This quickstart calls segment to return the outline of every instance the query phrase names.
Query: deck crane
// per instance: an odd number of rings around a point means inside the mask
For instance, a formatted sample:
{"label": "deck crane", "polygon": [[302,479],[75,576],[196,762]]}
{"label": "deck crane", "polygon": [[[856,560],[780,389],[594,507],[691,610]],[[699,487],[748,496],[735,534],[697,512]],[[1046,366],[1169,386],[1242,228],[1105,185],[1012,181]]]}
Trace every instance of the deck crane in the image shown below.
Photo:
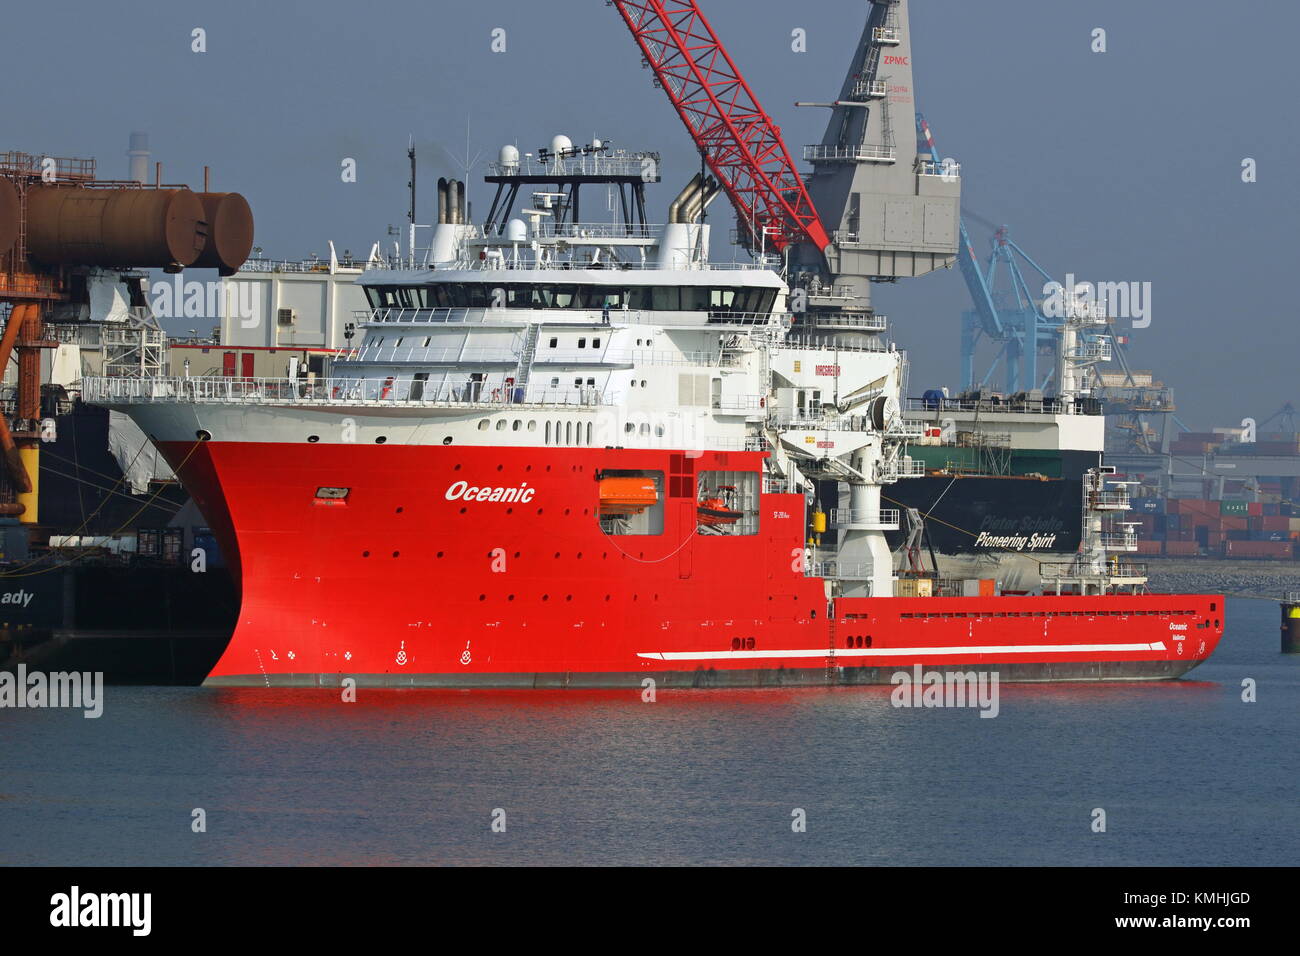
{"label": "deck crane", "polygon": [[689,131],[702,156],[727,193],[737,213],[742,238],[751,250],[782,252],[789,246],[806,241],[824,252],[831,242],[776,124],[764,110],[694,0],[609,0],[618,10],[638,44],[649,67]]}

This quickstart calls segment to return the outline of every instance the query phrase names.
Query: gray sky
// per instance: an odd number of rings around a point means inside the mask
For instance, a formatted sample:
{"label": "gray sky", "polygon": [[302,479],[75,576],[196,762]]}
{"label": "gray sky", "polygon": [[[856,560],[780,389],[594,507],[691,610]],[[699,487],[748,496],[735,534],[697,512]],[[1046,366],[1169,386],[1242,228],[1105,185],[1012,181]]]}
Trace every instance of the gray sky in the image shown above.
{"label": "gray sky", "polygon": [[[268,256],[296,258],[324,250],[327,240],[360,253],[405,218],[407,136],[421,151],[423,221],[429,221],[436,176],[462,172],[443,147],[463,159],[469,122],[470,152],[486,163],[508,141],[532,151],[556,133],[663,152],[665,183],[651,192],[656,221],[697,163],[692,145],[615,11],[601,0],[423,0],[419,2],[63,2],[8,9],[3,50],[10,77],[21,77],[6,109],[3,149],[98,158],[102,176],[125,176],[128,133],[146,130],[166,180],[200,185],[203,164],[214,168],[213,188],[245,193],[257,217],[257,243]],[[1054,276],[1072,272],[1081,280],[1152,282],[1152,325],[1133,332],[1131,356],[1176,388],[1182,420],[1197,428],[1265,418],[1287,400],[1300,401],[1300,349],[1289,282],[1300,202],[1294,98],[1300,89],[1300,11],[1291,3],[1245,0],[1230,7],[1210,0],[1096,0],[1087,4],[1028,0],[914,0],[911,13],[918,99],[943,152],[963,163],[964,206],[1011,227],[1013,237]],[[793,101],[835,96],[864,21],[864,0],[702,0],[701,6],[794,151],[821,138],[826,111],[794,109]],[[970,301],[956,269],[876,289],[876,304],[913,360],[912,388],[958,383],[958,318]],[[470,177],[477,215],[486,212],[482,164]],[[338,174],[344,156],[357,159],[359,181],[345,185]],[[808,30],[808,53],[791,52],[791,30]],[[1258,161],[1258,183],[1241,182],[1242,158]],[[1106,29],[1108,53],[1090,52],[1091,30]],[[490,52],[491,30],[507,30],[507,53]],[[207,53],[190,52],[194,27],[207,31]],[[982,256],[987,232],[972,230]]]}

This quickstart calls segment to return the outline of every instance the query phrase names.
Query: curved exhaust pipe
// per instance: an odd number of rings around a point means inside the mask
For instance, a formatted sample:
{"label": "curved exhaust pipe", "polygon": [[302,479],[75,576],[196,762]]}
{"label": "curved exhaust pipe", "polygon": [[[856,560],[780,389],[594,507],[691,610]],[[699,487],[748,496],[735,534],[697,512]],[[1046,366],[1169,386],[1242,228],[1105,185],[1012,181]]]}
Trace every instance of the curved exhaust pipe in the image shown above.
{"label": "curved exhaust pipe", "polygon": [[669,207],[669,223],[676,223],[689,222],[689,220],[683,217],[683,211],[700,189],[702,176],[697,172]]}
{"label": "curved exhaust pipe", "polygon": [[695,193],[683,211],[683,222],[692,223],[698,218],[703,211],[717,196],[721,190],[720,184],[711,175],[700,189]]}

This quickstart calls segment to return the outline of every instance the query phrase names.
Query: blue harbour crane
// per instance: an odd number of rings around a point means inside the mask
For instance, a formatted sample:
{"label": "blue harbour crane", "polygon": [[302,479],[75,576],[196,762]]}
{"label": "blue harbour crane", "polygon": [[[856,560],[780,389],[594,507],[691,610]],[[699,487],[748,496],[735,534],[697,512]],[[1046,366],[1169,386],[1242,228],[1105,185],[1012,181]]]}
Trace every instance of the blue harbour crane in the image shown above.
{"label": "blue harbour crane", "polygon": [[[1041,284],[1055,280],[1011,239],[1006,225],[996,225],[963,208],[957,261],[975,307],[963,314],[961,337],[962,391],[988,386],[1001,363],[1005,370],[1005,389],[1008,394],[1044,388],[1055,374],[1055,356],[1059,348],[1063,320],[1043,314]],[[993,229],[992,248],[986,266],[978,260],[966,224],[967,218]],[[984,376],[977,381],[975,371],[976,349],[982,338],[997,344],[998,352]],[[941,162],[932,134],[922,114],[916,114],[917,132],[936,164]],[[1041,278],[1038,292],[1033,291],[1022,270],[1022,263]],[[1044,349],[1053,357],[1040,381],[1038,359]]]}

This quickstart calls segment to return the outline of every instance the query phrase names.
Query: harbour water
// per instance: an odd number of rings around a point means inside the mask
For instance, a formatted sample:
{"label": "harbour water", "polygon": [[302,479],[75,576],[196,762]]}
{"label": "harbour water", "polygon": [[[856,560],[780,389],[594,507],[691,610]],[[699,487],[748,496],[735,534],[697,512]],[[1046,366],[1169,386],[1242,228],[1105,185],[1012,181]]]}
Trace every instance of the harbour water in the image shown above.
{"label": "harbour water", "polygon": [[[1231,599],[1227,634],[1214,658],[1183,681],[1141,684],[1001,685],[998,717],[983,720],[976,709],[899,709],[890,705],[890,687],[660,692],[650,704],[638,692],[359,691],[357,703],[343,703],[335,692],[108,687],[99,720],[71,710],[0,709],[0,865],[393,864],[789,864],[1294,865],[1300,858],[1300,658],[1279,655],[1276,603]],[[1254,680],[1257,703],[1242,702],[1245,679]],[[1105,811],[1106,832],[1093,832],[1097,807]],[[207,832],[193,832],[196,809],[202,809]]]}

